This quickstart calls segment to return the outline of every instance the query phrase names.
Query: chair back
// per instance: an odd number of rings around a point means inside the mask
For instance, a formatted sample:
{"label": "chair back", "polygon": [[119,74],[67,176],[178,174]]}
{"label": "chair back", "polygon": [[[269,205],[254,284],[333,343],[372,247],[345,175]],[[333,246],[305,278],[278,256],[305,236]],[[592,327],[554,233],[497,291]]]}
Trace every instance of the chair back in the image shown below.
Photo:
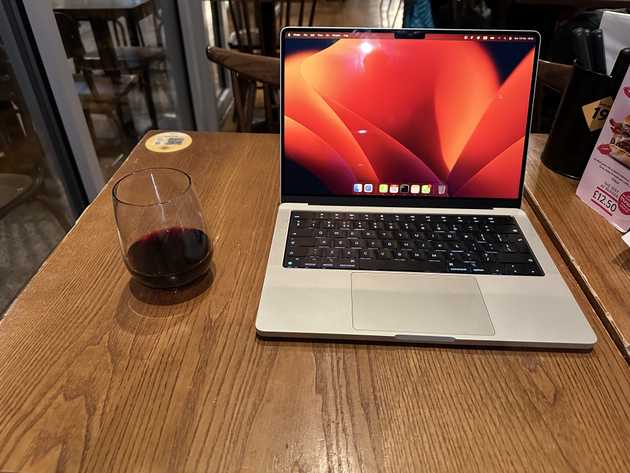
{"label": "chair back", "polygon": [[[317,0],[312,0],[308,2],[305,0],[279,0],[280,11],[279,18],[280,22],[278,26],[278,31],[285,26],[313,26],[317,2]],[[309,9],[307,4],[311,4]],[[297,16],[293,16],[297,11]]]}
{"label": "chair back", "polygon": [[[264,51],[269,55],[278,50],[278,33],[284,26],[312,26],[314,22],[317,0],[229,0],[229,13],[234,31],[230,37],[230,47],[244,53],[260,53]],[[263,15],[263,3],[271,4],[274,14],[273,24]],[[273,37],[273,44],[263,44],[265,37]]]}
{"label": "chair back", "polygon": [[71,17],[61,12],[54,12],[55,18],[66,54],[67,58],[72,59],[77,67],[78,69],[80,61],[85,57],[86,51],[81,38],[79,27],[79,23]]}
{"label": "chair back", "polygon": [[207,51],[207,56],[211,61],[224,67],[230,71],[235,110],[235,116],[237,120],[237,131],[247,132],[254,130],[254,111],[256,99],[257,83],[263,83],[265,114],[265,122],[255,131],[279,132],[279,105],[280,63],[279,58],[243,53],[223,48],[209,47]]}

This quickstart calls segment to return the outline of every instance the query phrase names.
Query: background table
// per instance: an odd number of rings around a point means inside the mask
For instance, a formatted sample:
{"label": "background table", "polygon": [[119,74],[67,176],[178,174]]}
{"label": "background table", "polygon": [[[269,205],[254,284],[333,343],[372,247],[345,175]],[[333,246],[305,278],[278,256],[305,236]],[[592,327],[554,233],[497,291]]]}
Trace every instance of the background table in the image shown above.
{"label": "background table", "polygon": [[77,21],[90,21],[95,39],[101,58],[111,55],[113,45],[107,23],[124,17],[127,21],[130,45],[135,46],[140,46],[138,30],[140,20],[154,13],[153,0],[52,0],[53,10],[71,16]]}
{"label": "background table", "polygon": [[[558,472],[630,471],[630,369],[547,237],[543,238],[600,340],[592,352],[568,352],[459,348],[383,344],[261,340],[255,336],[254,323],[278,201],[278,135],[218,134],[193,133],[193,145],[183,153],[155,155],[146,151],[141,142],[115,177],[146,166],[174,166],[192,174],[215,244],[213,284],[201,293],[198,285],[171,295],[131,285],[120,255],[112,213],[110,182],[10,308],[0,328],[0,471],[21,472],[75,471],[156,472],[288,471],[375,472],[439,471]],[[543,228],[534,217],[534,226],[544,235]]]}
{"label": "background table", "polygon": [[549,170],[539,159],[548,135],[532,135],[530,141],[526,180],[526,197],[542,221],[576,279],[588,296],[600,318],[626,356],[630,359],[630,250],[621,239],[622,234],[576,196],[578,181],[567,178]]}
{"label": "background table", "polygon": [[[116,21],[124,17],[128,26],[129,42],[131,46],[140,46],[139,22],[144,18],[154,13],[153,0],[52,0],[53,11],[69,16],[78,22],[83,21],[88,21],[91,27],[101,63],[113,80],[118,80],[120,76],[118,69],[116,53],[108,23]],[[147,101],[148,111],[153,127],[158,128],[157,114],[151,91],[149,91]],[[151,90],[150,78],[146,75],[144,86]],[[155,34],[159,36],[159,31]]]}

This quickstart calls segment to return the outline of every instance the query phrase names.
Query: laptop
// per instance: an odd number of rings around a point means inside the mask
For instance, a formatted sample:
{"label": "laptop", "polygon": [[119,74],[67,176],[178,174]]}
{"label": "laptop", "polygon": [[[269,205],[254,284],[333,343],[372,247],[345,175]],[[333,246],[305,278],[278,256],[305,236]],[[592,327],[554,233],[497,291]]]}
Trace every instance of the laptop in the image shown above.
{"label": "laptop", "polygon": [[529,130],[540,39],[536,31],[480,31],[289,27],[281,32],[281,197],[256,322],[257,334],[266,337],[372,340],[417,343],[589,349],[596,343],[595,335],[521,206]]}

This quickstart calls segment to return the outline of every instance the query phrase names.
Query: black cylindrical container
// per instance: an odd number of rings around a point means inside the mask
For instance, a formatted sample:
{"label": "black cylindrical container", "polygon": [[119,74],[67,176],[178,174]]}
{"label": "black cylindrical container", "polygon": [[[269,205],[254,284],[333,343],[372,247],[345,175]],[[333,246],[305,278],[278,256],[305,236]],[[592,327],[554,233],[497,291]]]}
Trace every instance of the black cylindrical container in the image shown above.
{"label": "black cylindrical container", "polygon": [[[578,180],[583,173],[601,129],[590,130],[589,124],[593,118],[590,113],[598,113],[595,108],[585,116],[584,106],[607,97],[614,97],[616,91],[611,77],[606,75],[587,70],[577,65],[574,65],[570,81],[563,95],[547,142],[541,157],[544,164],[555,172]],[[607,112],[602,115],[605,118]]]}

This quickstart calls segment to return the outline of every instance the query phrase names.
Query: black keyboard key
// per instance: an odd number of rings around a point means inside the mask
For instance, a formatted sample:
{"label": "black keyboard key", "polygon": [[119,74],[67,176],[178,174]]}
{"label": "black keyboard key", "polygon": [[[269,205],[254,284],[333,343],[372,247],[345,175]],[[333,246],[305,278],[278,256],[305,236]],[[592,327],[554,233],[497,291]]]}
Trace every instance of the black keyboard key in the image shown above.
{"label": "black keyboard key", "polygon": [[442,261],[446,260],[447,254],[446,252],[441,252],[433,251],[428,253],[428,258],[429,260]]}
{"label": "black keyboard key", "polygon": [[506,264],[504,270],[506,274],[519,275],[533,275],[533,276],[541,274],[538,269],[534,264]]}
{"label": "black keyboard key", "polygon": [[418,250],[414,251],[412,251],[411,256],[414,259],[423,261],[428,259],[428,256],[426,251]]}
{"label": "black keyboard key", "polygon": [[388,260],[359,260],[359,269],[364,270],[393,271],[422,271],[423,262],[404,261]]}
{"label": "black keyboard key", "polygon": [[290,268],[296,267],[300,267],[301,258],[287,258],[285,261],[285,262],[284,266]]}
{"label": "black keyboard key", "polygon": [[448,261],[448,268],[449,272],[454,273],[470,273],[471,269],[469,265],[465,263],[461,262]]}
{"label": "black keyboard key", "polygon": [[310,220],[297,220],[292,222],[291,227],[294,228],[314,228],[316,225],[316,221]]}
{"label": "black keyboard key", "polygon": [[289,246],[309,247],[316,246],[316,242],[317,243],[315,238],[303,238],[295,237],[293,238],[289,238]]}
{"label": "black keyboard key", "polygon": [[525,263],[534,264],[534,259],[532,255],[528,253],[499,253],[496,258],[496,262],[501,263]]}
{"label": "black keyboard key", "polygon": [[415,240],[416,248],[416,249],[425,250],[432,250],[433,248],[433,243],[429,241],[421,241],[417,240],[416,242]]}
{"label": "black keyboard key", "polygon": [[359,250],[357,249],[347,249],[341,251],[342,254],[342,258],[358,258],[359,256]]}
{"label": "black keyboard key", "polygon": [[307,257],[302,260],[302,266],[306,268],[320,268],[321,266],[321,259],[318,257]]}
{"label": "black keyboard key", "polygon": [[494,228],[495,233],[517,234],[521,234],[517,225],[495,225]]}
{"label": "black keyboard key", "polygon": [[335,268],[335,266],[337,259],[328,257],[329,258],[322,258],[321,263],[321,267],[326,269],[330,269]]}
{"label": "black keyboard key", "polygon": [[365,232],[364,230],[362,237],[366,239],[372,239],[377,238],[376,232],[372,230],[366,230]]}
{"label": "black keyboard key", "polygon": [[330,231],[330,235],[331,237],[336,239],[339,238],[347,238],[349,233],[348,230],[336,229]]}
{"label": "black keyboard key", "polygon": [[472,274],[487,274],[490,272],[488,266],[484,264],[475,262],[469,262],[468,265],[470,269]]}
{"label": "black keyboard key", "polygon": [[386,240],[383,245],[384,248],[395,249],[399,247],[399,245],[397,241],[395,240]]}
{"label": "black keyboard key", "polygon": [[369,224],[368,228],[370,229],[377,230],[382,230],[384,227],[383,222],[377,221],[371,221]]}
{"label": "black keyboard key", "polygon": [[333,239],[333,243],[334,247],[339,248],[344,248],[348,246],[348,240],[346,239]]}
{"label": "black keyboard key", "polygon": [[382,241],[380,240],[372,239],[374,240],[368,240],[368,248],[372,248],[379,249],[383,247]]}
{"label": "black keyboard key", "polygon": [[317,250],[313,247],[289,247],[286,252],[286,256],[290,258],[297,257],[316,256],[315,251]]}
{"label": "black keyboard key", "polygon": [[359,239],[357,238],[349,238],[345,241],[347,242],[347,246],[351,248],[356,248],[360,249],[361,248],[361,244]]}
{"label": "black keyboard key", "polygon": [[377,257],[377,250],[371,249],[366,249],[364,250],[360,250],[360,255],[358,256],[362,259],[373,259]]}
{"label": "black keyboard key", "polygon": [[501,236],[506,240],[504,241],[515,243],[525,243],[525,240],[523,236],[519,234],[505,234]]}
{"label": "black keyboard key", "polygon": [[345,259],[340,259],[336,261],[335,266],[335,268],[340,269],[356,269],[359,267],[357,259],[353,259],[343,258]]}
{"label": "black keyboard key", "polygon": [[330,247],[331,245],[331,240],[328,238],[316,238],[316,246],[321,247]]}
{"label": "black keyboard key", "polygon": [[386,249],[382,249],[377,252],[377,258],[380,259],[385,259],[389,260],[393,258],[393,252],[390,250]]}
{"label": "black keyboard key", "polygon": [[489,264],[483,264],[483,265],[487,270],[489,274],[499,275],[504,274],[504,265],[502,264],[491,263]]}
{"label": "black keyboard key", "polygon": [[343,220],[345,221],[337,221],[336,224],[336,228],[342,229],[349,230],[353,228],[353,222],[348,220]]}
{"label": "black keyboard key", "polygon": [[310,228],[296,228],[298,229],[293,229],[289,231],[289,236],[294,237],[311,237],[315,236],[315,230]]}
{"label": "black keyboard key", "polygon": [[321,250],[321,256],[326,257],[332,258],[336,258],[340,257],[340,254],[341,250],[336,248],[325,248]]}

